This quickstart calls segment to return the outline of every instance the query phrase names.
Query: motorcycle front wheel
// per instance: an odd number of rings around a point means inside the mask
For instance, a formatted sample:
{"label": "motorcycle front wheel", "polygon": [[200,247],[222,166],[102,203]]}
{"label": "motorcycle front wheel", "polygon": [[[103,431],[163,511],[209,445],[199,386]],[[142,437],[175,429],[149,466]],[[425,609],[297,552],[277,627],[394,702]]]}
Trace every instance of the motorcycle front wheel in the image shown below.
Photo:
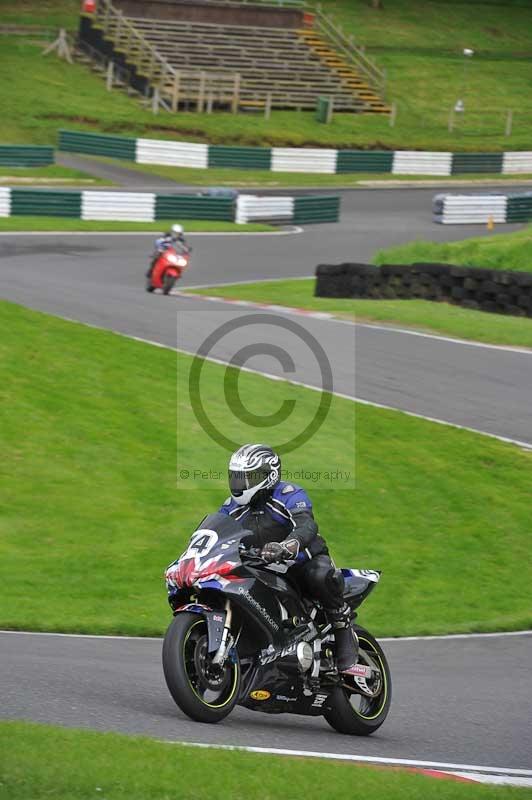
{"label": "motorcycle front wheel", "polygon": [[391,701],[391,675],[385,654],[376,639],[366,630],[356,625],[352,627],[358,635],[360,647],[358,663],[375,668],[375,678],[366,681],[367,694],[363,694],[359,691],[354,678],[345,676],[344,685],[336,688],[330,699],[330,709],[324,713],[326,721],[337,731],[344,734],[366,736],[376,731],[384,722],[388,714]]}
{"label": "motorcycle front wheel", "polygon": [[164,676],[169,690],[178,707],[193,720],[208,723],[217,723],[228,715],[234,707],[238,699],[241,677],[239,660],[236,651],[221,668],[213,663],[208,651],[207,625],[204,618],[195,613],[183,612],[176,615],[168,629],[164,639],[162,656]]}
{"label": "motorcycle front wheel", "polygon": [[174,286],[177,278],[173,275],[166,273],[163,279],[163,286],[162,290],[164,295],[168,295]]}

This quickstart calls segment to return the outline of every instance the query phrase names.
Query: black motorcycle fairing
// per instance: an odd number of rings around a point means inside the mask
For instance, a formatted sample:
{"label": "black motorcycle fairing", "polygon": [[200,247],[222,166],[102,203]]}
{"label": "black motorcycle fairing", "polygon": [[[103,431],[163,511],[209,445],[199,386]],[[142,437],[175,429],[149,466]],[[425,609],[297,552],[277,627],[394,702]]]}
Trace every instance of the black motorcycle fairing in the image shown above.
{"label": "black motorcycle fairing", "polygon": [[[172,566],[176,566],[176,572],[169,587],[169,600],[176,614],[190,602],[210,607],[204,613],[208,629],[208,648],[211,653],[219,649],[226,620],[226,609],[231,608],[231,632],[236,642],[242,677],[238,704],[268,713],[286,712],[318,716],[328,709],[328,698],[341,679],[330,656],[325,655],[332,634],[321,607],[303,598],[290,577],[279,573],[262,561],[259,550],[242,549],[242,544],[249,545],[249,532],[227,515],[217,512],[204,518],[192,536],[186,551]],[[370,571],[343,570],[346,586],[346,598],[352,607],[358,606],[373,587],[379,575]],[[298,643],[305,641],[311,644],[316,639],[322,639],[319,674],[312,676],[312,668],[302,673],[296,652]]]}
{"label": "black motorcycle fairing", "polygon": [[258,649],[272,644],[277,647],[282,645],[285,635],[283,622],[286,617],[302,619],[306,614],[301,597],[291,581],[272,571],[256,556],[247,561],[241,547],[251,533],[226,514],[217,512],[204,517],[190,539],[187,549],[172,565],[178,567],[177,585],[169,586],[169,602],[175,612],[192,599],[205,603],[216,609],[223,609],[226,599],[230,600],[233,610],[235,630],[243,629],[241,644],[246,651],[248,645]]}
{"label": "black motorcycle fairing", "polygon": [[248,672],[246,681],[242,683],[238,705],[242,706],[251,710],[272,714],[289,713],[310,716],[320,716],[330,708],[328,699],[338,684],[339,679],[321,680],[319,689],[311,690],[305,687],[301,674],[294,665],[293,672],[283,669],[284,659],[275,663],[258,666]]}
{"label": "black motorcycle fairing", "polygon": [[[249,533],[227,515],[216,513],[205,517],[193,535],[185,552],[168,568],[167,577],[170,605],[178,616],[182,610],[204,616],[208,635],[201,629],[201,657],[188,660],[183,644],[188,626],[196,624],[189,614],[175,620],[169,627],[163,650],[163,662],[166,680],[175,701],[189,716],[202,722],[218,722],[238,704],[252,710],[270,714],[287,713],[325,717],[331,726],[342,733],[369,735],[383,723],[389,704],[389,671],[380,647],[368,631],[355,626],[361,642],[361,674],[378,682],[385,673],[386,679],[382,703],[375,715],[367,704],[383,694],[371,694],[372,689],[361,685],[362,676],[347,682],[337,667],[334,631],[321,605],[302,596],[288,576],[277,573],[260,558],[260,551],[241,547]],[[197,694],[189,676],[190,670],[210,685],[226,674],[236,675],[227,710],[221,712]],[[378,582],[380,573],[372,570],[342,569],[345,585],[344,597],[353,610],[357,608]],[[217,651],[219,655],[211,666],[208,655]]]}

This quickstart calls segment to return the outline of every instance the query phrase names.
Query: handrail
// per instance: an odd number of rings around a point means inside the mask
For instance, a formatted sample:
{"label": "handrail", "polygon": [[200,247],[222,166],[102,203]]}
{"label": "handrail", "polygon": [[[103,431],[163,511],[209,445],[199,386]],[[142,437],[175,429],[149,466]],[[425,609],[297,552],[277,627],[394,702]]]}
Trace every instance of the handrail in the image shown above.
{"label": "handrail", "polygon": [[320,4],[314,7],[309,4],[306,4],[310,11],[315,15],[320,31],[358,68],[362,70],[371,83],[381,92],[384,92],[386,80],[386,73],[377,66],[374,61],[366,55],[362,46],[358,46],[351,40],[346,37],[342,30],[337,27],[331,19],[322,12]]}
{"label": "handrail", "polygon": [[[177,85],[182,76],[199,75],[203,72],[209,76],[209,80],[215,76],[222,77],[223,73],[212,73],[207,70],[179,70],[172,66],[161,54],[138,30],[121,11],[113,6],[111,0],[100,0],[97,5],[96,16],[105,31],[118,47],[125,46],[126,54],[135,65],[144,67],[147,61],[149,64],[148,77],[153,86],[160,91],[164,89],[164,83],[168,77]],[[244,4],[249,4],[299,8],[313,14],[319,31],[346,59],[363,72],[368,81],[379,93],[383,94],[385,89],[386,75],[365,53],[363,47],[355,44],[352,37],[347,38],[343,31],[323,12],[319,3],[315,5],[304,0],[239,0]],[[235,86],[240,84],[240,75],[229,71]]]}
{"label": "handrail", "polygon": [[147,64],[148,78],[153,87],[161,93],[165,91],[167,82],[176,86],[180,85],[181,78],[197,78],[202,82],[209,81],[209,91],[224,91],[225,87],[218,87],[212,86],[213,80],[221,81],[225,80],[234,87],[240,84],[240,74],[229,71],[225,73],[213,72],[202,70],[180,70],[171,65],[160,53],[138,30],[121,11],[113,6],[110,0],[101,0],[97,5],[96,16],[104,31],[112,40],[117,47],[125,47],[126,56],[133,65],[144,68]]}

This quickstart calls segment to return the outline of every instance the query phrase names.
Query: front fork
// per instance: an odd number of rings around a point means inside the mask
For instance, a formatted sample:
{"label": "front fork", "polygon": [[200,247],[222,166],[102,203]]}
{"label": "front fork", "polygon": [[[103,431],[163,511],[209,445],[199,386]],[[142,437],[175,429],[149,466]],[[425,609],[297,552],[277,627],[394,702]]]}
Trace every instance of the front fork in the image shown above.
{"label": "front fork", "polygon": [[235,640],[231,632],[232,616],[232,609],[229,599],[226,598],[225,603],[225,621],[220,644],[212,657],[212,663],[221,666],[225,663],[231,649],[235,643]]}

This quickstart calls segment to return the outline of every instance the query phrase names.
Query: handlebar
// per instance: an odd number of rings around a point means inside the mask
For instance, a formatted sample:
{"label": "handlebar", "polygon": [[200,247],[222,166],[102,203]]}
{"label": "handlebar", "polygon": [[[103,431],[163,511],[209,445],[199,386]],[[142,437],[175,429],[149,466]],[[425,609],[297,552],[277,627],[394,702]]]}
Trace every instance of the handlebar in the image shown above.
{"label": "handlebar", "polygon": [[266,563],[261,556],[261,548],[255,547],[251,547],[247,548],[242,544],[239,549],[240,553],[241,560],[244,561],[257,560],[262,564]]}

